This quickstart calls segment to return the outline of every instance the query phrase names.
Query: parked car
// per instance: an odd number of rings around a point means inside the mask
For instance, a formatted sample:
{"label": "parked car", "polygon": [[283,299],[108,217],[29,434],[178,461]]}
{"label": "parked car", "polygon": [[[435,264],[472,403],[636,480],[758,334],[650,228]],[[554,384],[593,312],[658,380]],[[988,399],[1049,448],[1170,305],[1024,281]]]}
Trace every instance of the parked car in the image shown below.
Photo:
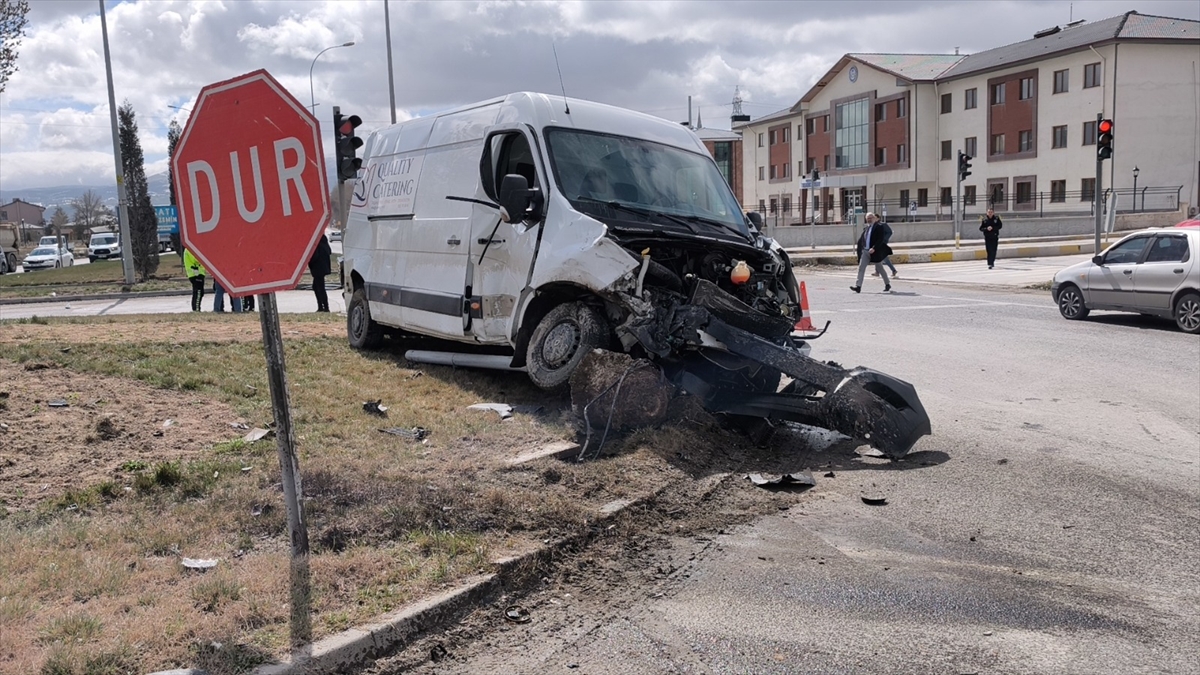
{"label": "parked car", "polygon": [[72,266],[74,258],[69,250],[53,245],[49,246],[39,246],[32,250],[24,259],[23,264],[25,271],[31,271],[41,269],[51,269]]}
{"label": "parked car", "polygon": [[1200,228],[1181,228],[1176,227],[1144,230],[1130,234],[1090,260],[1063,269],[1054,276],[1051,293],[1063,317],[1070,320],[1085,319],[1092,310],[1109,310],[1133,312],[1173,319],[1181,331],[1194,334],[1200,333]]}
{"label": "parked car", "polygon": [[338,242],[342,241],[343,237],[343,231],[332,229],[328,231],[328,237],[329,241],[334,242]]}
{"label": "parked car", "polygon": [[105,259],[120,258],[121,252],[118,236],[114,233],[99,233],[91,236],[88,255],[90,262],[94,262],[98,259]]}

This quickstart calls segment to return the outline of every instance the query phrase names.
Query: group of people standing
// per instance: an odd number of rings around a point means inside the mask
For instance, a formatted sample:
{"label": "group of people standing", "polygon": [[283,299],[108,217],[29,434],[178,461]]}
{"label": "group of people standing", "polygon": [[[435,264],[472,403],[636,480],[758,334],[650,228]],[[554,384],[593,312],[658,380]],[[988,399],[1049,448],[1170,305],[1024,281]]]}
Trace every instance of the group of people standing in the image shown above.
{"label": "group of people standing", "polygon": [[[890,258],[892,251],[889,244],[893,231],[887,223],[882,221],[873,213],[867,213],[864,219],[866,224],[856,243],[856,255],[859,261],[858,272],[855,285],[850,287],[856,294],[861,292],[866,270],[869,264],[875,264],[875,271],[871,275],[881,277],[884,283],[884,292],[891,292],[890,279],[899,277],[898,273]],[[989,208],[978,229],[983,233],[988,269],[994,269],[998,247],[999,233],[1003,226],[1001,218],[995,214],[994,209]],[[892,275],[889,279],[885,266],[891,269]]]}
{"label": "group of people standing", "polygon": [[[329,302],[324,278],[331,273],[331,247],[327,236],[323,234],[308,264],[308,268],[313,280],[313,290],[317,303],[317,312],[329,312]],[[202,311],[202,301],[205,294],[208,273],[204,266],[186,247],[183,251],[183,266],[192,288],[191,301],[191,310],[195,312]],[[235,313],[255,310],[255,302],[254,295],[248,295],[241,298],[230,297],[231,310]],[[214,277],[213,282],[213,311],[222,314],[225,310],[225,290]]]}

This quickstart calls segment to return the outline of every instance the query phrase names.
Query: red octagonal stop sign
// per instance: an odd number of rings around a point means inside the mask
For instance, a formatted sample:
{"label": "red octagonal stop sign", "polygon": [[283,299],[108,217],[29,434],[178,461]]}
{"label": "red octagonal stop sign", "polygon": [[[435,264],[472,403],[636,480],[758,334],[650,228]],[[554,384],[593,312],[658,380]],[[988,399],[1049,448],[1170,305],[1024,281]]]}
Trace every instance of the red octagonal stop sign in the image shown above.
{"label": "red octagonal stop sign", "polygon": [[182,242],[231,295],[238,296],[293,289],[297,284],[326,225],[329,215],[324,158],[317,119],[263,69],[203,88],[176,149],[173,165]]}

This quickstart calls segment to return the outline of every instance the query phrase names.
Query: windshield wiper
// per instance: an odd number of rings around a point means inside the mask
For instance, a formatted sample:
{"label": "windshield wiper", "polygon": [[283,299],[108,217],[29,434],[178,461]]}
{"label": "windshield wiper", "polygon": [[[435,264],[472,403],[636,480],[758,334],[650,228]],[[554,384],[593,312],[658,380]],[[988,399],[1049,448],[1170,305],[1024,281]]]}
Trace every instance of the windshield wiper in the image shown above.
{"label": "windshield wiper", "polygon": [[720,227],[736,234],[743,239],[747,238],[747,234],[738,229],[734,226],[728,223],[716,219],[703,217],[696,215],[690,215],[683,218],[689,221],[694,222],[702,222]]}
{"label": "windshield wiper", "polygon": [[575,200],[608,206],[614,209],[649,217],[659,217],[685,227],[694,234],[701,234],[696,228],[694,222],[679,216],[652,209],[632,205],[613,200],[609,201],[580,196]]}

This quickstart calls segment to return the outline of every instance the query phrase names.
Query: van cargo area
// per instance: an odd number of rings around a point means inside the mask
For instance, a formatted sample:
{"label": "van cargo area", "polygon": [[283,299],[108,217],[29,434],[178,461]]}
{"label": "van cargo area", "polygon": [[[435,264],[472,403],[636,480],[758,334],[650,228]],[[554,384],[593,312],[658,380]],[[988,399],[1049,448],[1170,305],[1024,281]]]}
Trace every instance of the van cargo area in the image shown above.
{"label": "van cargo area", "polygon": [[[369,137],[343,240],[342,272],[350,343],[357,348],[377,347],[386,333],[415,334],[501,349],[511,357],[478,360],[480,366],[523,369],[534,383],[547,390],[585,390],[599,395],[621,386],[633,371],[654,373],[665,389],[694,396],[710,411],[746,425],[788,421],[828,428],[866,442],[893,458],[905,455],[931,425],[912,385],[868,368],[847,368],[812,358],[810,341],[795,330],[801,316],[799,286],[788,257],[740,207],[710,155],[691,130],[659,118],[591,102],[530,93],[520,93],[380,129]],[[595,349],[624,354],[631,360],[622,373],[582,367]],[[605,382],[581,382],[576,373],[607,373]]]}

